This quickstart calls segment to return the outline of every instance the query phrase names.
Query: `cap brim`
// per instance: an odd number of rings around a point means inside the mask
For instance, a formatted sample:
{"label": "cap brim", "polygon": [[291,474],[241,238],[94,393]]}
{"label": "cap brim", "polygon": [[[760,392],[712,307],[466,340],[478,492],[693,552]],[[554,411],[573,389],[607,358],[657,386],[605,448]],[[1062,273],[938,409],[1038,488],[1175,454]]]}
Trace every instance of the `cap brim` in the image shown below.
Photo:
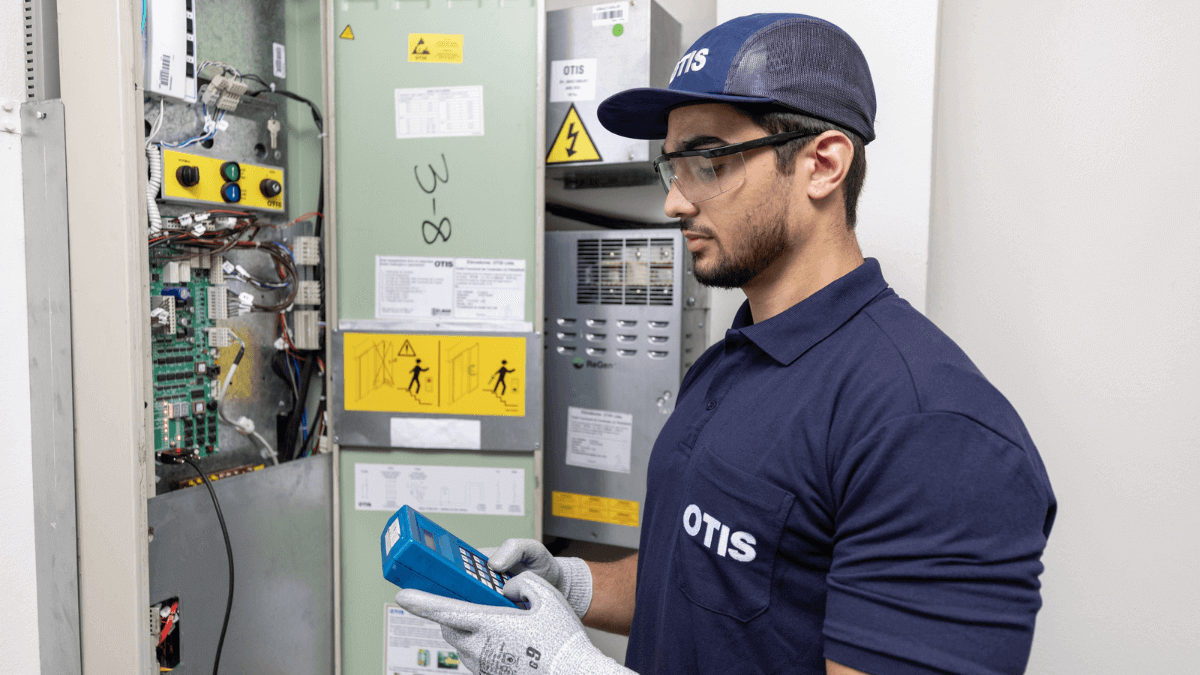
{"label": "cap brim", "polygon": [[682,105],[708,102],[742,104],[764,104],[775,103],[774,99],[733,95],[700,93],[654,88],[636,88],[617,93],[604,100],[597,109],[598,120],[608,131],[628,138],[652,140],[667,138],[667,115],[669,111]]}

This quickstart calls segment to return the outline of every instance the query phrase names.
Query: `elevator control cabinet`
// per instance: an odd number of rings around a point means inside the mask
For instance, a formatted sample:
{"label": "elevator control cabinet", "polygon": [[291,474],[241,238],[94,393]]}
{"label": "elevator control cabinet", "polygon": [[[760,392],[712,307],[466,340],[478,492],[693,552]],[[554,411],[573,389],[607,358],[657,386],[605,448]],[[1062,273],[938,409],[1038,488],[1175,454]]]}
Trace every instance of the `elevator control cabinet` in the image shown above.
{"label": "elevator control cabinet", "polygon": [[683,375],[704,350],[709,291],[695,282],[687,267],[684,243],[679,229],[547,232],[546,237],[546,456],[546,534],[633,548],[638,546],[649,455],[656,438],[673,409]]}
{"label": "elevator control cabinet", "polygon": [[398,586],[420,590],[442,596],[485,605],[511,607],[515,605],[499,592],[511,576],[488,569],[486,556],[432,521],[410,506],[405,505],[390,517],[380,539],[384,578]]}
{"label": "elevator control cabinet", "polygon": [[624,185],[621,175],[650,175],[648,162],[659,155],[659,142],[624,138],[603,129],[595,115],[599,104],[609,96],[623,90],[639,87],[666,87],[680,58],[681,25],[655,1],[623,2],[583,6],[547,12],[547,100],[546,111],[547,175],[551,178],[564,177],[581,187],[602,187]]}

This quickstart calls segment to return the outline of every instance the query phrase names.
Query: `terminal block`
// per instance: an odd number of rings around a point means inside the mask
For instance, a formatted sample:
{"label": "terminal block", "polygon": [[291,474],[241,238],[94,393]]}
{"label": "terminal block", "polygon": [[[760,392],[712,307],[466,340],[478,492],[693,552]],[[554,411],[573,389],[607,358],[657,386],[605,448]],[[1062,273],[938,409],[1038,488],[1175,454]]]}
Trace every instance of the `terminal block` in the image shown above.
{"label": "terminal block", "polygon": [[298,285],[298,289],[295,301],[295,305],[314,306],[319,306],[321,303],[321,283],[318,281],[300,281]]}
{"label": "terminal block", "polygon": [[317,310],[296,310],[294,314],[294,334],[293,343],[298,350],[316,350],[320,348],[320,335],[318,314]]}
{"label": "terminal block", "polygon": [[247,91],[248,87],[244,82],[238,82],[234,78],[223,75],[218,75],[211,80],[203,95],[202,100],[204,104],[224,110],[232,111],[236,109],[243,94]]}
{"label": "terminal block", "polygon": [[320,255],[321,241],[319,237],[313,236],[299,236],[295,238],[293,249],[293,253],[296,263],[300,265],[318,265],[320,262]]}
{"label": "terminal block", "polygon": [[208,317],[211,321],[229,319],[228,296],[227,287],[224,285],[212,285],[207,288],[208,300]]}

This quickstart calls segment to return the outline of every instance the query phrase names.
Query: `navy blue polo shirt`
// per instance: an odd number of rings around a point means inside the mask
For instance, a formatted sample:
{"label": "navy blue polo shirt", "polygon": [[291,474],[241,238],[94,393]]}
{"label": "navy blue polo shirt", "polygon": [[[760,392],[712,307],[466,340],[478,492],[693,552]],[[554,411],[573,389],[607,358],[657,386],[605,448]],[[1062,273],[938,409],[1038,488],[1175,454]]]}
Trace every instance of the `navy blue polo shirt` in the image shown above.
{"label": "navy blue polo shirt", "polygon": [[656,442],[650,460],[638,566],[636,606],[625,664],[642,675],[712,673],[826,673],[825,658],[876,675],[1023,673],[1028,658],[1040,595],[1041,557],[1057,506],[1042,461],[1015,410],[948,337],[888,287],[875,260],[870,260],[782,314],[755,325],[745,303],[723,341],[709,349],[686,374],[674,412]]}

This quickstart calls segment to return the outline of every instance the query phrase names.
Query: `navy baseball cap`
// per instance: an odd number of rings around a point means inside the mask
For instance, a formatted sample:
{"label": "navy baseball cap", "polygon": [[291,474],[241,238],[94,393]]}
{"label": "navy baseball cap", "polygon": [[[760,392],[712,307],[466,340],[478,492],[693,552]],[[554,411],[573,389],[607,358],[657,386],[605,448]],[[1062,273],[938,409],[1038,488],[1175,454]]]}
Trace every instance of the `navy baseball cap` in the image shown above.
{"label": "navy baseball cap", "polygon": [[744,16],[721,24],[700,37],[677,64],[667,89],[634,88],[610,96],[598,106],[598,119],[606,129],[621,136],[638,139],[661,139],[667,136],[667,114],[674,108],[692,103],[775,104],[833,123],[858,134],[866,144],[874,139],[876,101],[870,72],[862,51],[847,33],[828,21],[806,15],[778,13]]}

